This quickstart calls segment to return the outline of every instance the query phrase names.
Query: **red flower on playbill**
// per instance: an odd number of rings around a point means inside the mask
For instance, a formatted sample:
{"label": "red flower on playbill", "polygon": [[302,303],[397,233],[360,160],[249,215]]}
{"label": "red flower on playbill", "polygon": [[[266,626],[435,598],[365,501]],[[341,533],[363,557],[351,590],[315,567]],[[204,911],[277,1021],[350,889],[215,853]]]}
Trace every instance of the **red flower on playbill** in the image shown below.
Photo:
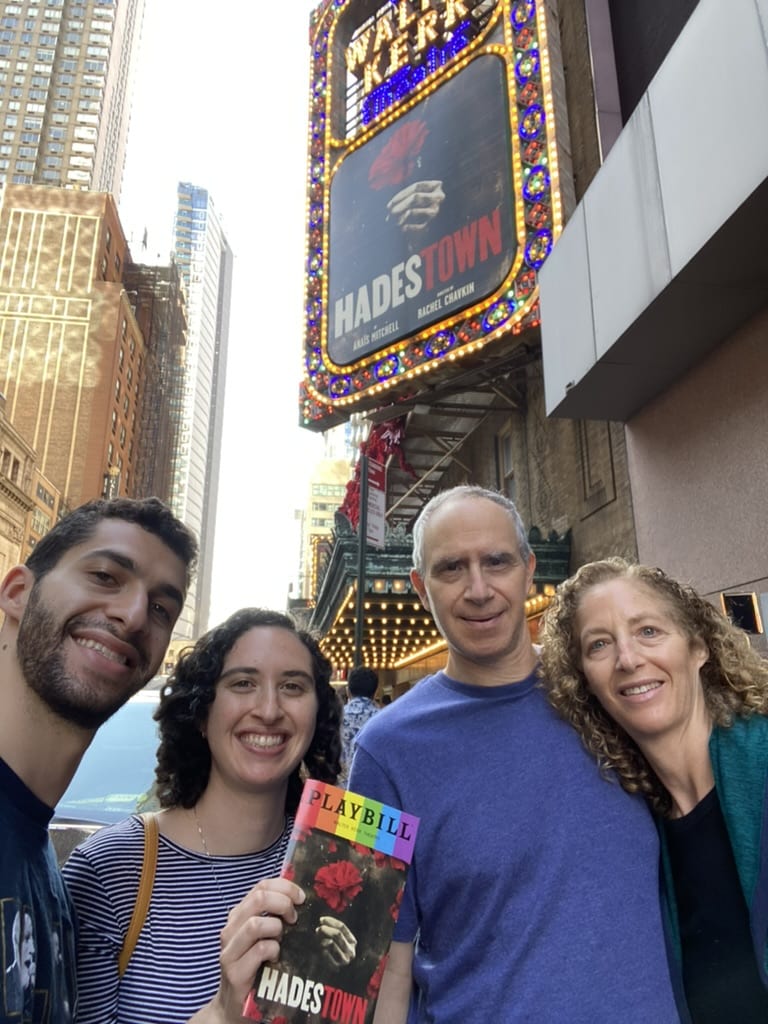
{"label": "red flower on playbill", "polygon": [[369,169],[369,184],[376,191],[388,186],[395,186],[403,184],[417,167],[417,159],[429,131],[422,120],[414,120],[403,125],[395,131]]}
{"label": "red flower on playbill", "polygon": [[353,901],[362,890],[362,876],[356,867],[349,861],[338,861],[320,868],[315,875],[313,886],[318,896],[325,901],[332,910],[339,912],[350,906]]}
{"label": "red flower on playbill", "polygon": [[385,954],[380,960],[367,986],[367,995],[369,999],[377,998],[379,991],[383,974],[388,960],[388,954]]}
{"label": "red flower on playbill", "polygon": [[398,917],[403,896],[402,887],[396,894],[394,901],[390,908],[390,916],[396,921]]}

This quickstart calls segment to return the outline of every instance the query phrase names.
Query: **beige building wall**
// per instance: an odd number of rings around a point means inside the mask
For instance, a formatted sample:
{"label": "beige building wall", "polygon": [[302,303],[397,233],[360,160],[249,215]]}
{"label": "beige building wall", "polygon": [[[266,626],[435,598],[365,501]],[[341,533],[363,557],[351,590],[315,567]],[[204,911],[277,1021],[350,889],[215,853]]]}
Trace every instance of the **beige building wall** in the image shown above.
{"label": "beige building wall", "polygon": [[0,209],[0,389],[6,394],[8,419],[37,451],[39,469],[61,491],[65,504],[70,508],[105,492],[105,475],[112,468],[112,493],[130,494],[134,446],[145,346],[120,279],[129,252],[111,195],[91,193],[36,186],[6,186]]}
{"label": "beige building wall", "polygon": [[8,421],[3,410],[3,403],[0,399],[0,580],[4,577],[8,570],[21,561],[27,520],[33,506],[32,491],[34,478],[35,452]]}
{"label": "beige building wall", "polygon": [[766,393],[768,346],[768,310],[763,311],[627,424],[629,460],[637,522],[639,560],[660,566],[673,576],[689,581],[704,594],[718,598],[721,591],[768,592],[768,544],[765,539],[768,502],[768,403]]}

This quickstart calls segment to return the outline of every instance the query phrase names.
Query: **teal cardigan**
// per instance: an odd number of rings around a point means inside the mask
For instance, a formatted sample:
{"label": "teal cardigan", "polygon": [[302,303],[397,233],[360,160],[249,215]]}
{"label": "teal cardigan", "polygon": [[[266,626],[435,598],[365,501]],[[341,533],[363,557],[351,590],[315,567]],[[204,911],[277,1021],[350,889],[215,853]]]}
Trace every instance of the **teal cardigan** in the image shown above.
{"label": "teal cardigan", "polygon": [[[768,988],[768,785],[768,716],[754,715],[747,718],[737,718],[731,727],[715,727],[710,739],[709,748],[716,788],[734,854],[738,874],[749,910],[753,942],[764,985]],[[677,967],[677,990],[682,994],[682,983],[680,975],[681,947],[674,891],[663,829],[660,829],[662,852],[662,896],[672,968]]]}

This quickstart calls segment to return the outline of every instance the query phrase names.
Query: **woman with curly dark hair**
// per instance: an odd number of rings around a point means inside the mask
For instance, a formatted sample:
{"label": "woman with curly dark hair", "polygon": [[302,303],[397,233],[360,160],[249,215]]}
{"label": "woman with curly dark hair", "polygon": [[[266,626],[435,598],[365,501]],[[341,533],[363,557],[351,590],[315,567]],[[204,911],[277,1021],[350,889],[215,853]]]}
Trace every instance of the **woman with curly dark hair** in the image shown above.
{"label": "woman with curly dark hair", "polygon": [[331,667],[314,638],[282,613],[246,608],[237,612],[183,653],[163,692],[156,716],[161,734],[155,783],[160,806],[157,866],[146,920],[123,974],[117,967],[136,899],[144,842],[142,819],[136,816],[95,834],[73,853],[64,870],[77,907],[81,930],[78,955],[78,1022],[129,1024],[240,1021],[245,995],[262,961],[276,958],[284,926],[297,920],[295,908],[305,898],[298,887],[279,876],[304,777],[335,783],[339,769],[341,705],[330,682]]}
{"label": "woman with curly dark hair", "polygon": [[768,840],[763,838],[768,821],[768,665],[751,646],[747,637],[690,587],[677,582],[660,570],[614,558],[588,564],[559,587],[541,631],[543,676],[551,702],[578,732],[607,774],[615,772],[627,792],[644,794],[659,822],[663,855],[663,889],[673,971],[682,981],[686,1003],[681,1016],[698,1024],[763,1024],[768,1018]]}

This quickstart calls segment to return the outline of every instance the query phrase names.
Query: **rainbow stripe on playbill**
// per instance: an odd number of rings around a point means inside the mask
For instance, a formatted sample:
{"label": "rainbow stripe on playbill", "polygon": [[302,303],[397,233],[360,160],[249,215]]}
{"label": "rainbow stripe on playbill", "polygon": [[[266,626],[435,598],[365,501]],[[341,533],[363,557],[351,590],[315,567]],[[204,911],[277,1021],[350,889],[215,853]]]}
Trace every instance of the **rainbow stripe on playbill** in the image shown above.
{"label": "rainbow stripe on playbill", "polygon": [[310,778],[304,785],[282,874],[302,888],[307,898],[298,908],[297,924],[286,927],[278,962],[261,965],[244,1008],[244,1017],[268,1024],[279,1021],[283,1024],[370,1024],[372,1018],[418,829],[418,818],[407,812]]}
{"label": "rainbow stripe on playbill", "polygon": [[329,833],[393,856],[410,865],[418,826],[418,819],[405,812],[329,784],[308,780],[304,788],[295,821],[296,829],[319,828]]}

